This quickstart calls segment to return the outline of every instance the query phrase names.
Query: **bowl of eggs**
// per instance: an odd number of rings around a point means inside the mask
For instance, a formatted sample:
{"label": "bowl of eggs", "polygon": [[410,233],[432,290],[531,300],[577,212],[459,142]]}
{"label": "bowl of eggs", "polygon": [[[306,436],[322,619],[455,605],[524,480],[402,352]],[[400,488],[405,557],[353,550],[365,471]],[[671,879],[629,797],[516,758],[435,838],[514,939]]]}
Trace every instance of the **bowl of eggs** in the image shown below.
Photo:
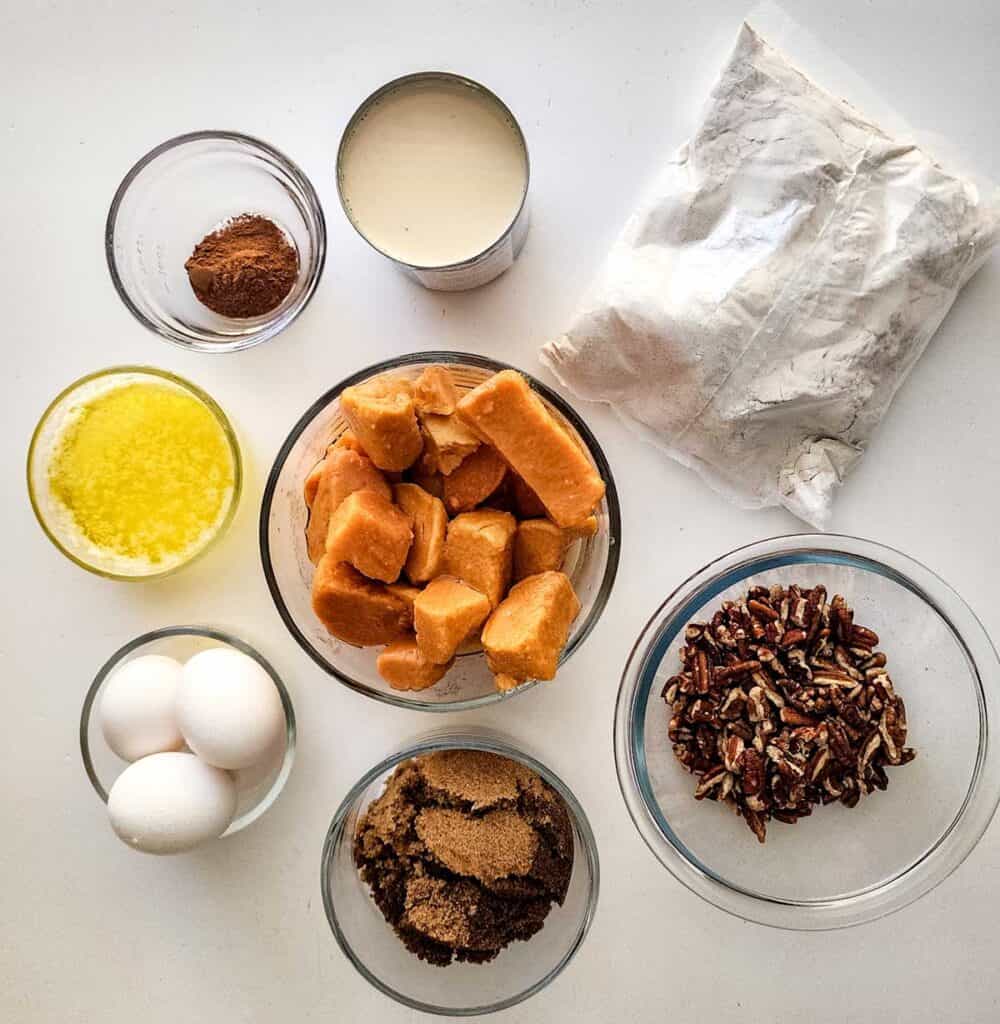
{"label": "bowl of eggs", "polygon": [[274,668],[246,642],[219,630],[198,626],[176,626],[156,630],[133,639],[113,654],[98,672],[84,699],[80,723],[80,745],[85,770],[98,796],[106,803],[112,829],[131,848],[154,854],[179,853],[242,830],[262,815],[276,801],[291,771],[295,747],[295,717],[289,694]]}

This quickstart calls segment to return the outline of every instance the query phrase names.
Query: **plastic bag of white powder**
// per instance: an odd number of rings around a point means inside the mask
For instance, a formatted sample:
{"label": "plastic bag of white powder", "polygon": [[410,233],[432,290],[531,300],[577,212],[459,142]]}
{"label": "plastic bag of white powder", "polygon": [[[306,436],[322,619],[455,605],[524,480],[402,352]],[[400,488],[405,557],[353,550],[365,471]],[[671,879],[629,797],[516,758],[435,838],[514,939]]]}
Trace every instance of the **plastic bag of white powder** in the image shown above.
{"label": "plastic bag of white powder", "polygon": [[1000,202],[994,189],[984,198],[975,184],[950,174],[904,137],[893,138],[847,104],[817,87],[745,24],[695,134],[666,167],[648,200],[631,217],[569,332],[543,347],[542,360],[576,396],[610,403],[627,423],[744,507],[782,505],[818,528],[828,524],[834,490],[861,457],[882,415],[963,286],[996,244],[1000,230]]}

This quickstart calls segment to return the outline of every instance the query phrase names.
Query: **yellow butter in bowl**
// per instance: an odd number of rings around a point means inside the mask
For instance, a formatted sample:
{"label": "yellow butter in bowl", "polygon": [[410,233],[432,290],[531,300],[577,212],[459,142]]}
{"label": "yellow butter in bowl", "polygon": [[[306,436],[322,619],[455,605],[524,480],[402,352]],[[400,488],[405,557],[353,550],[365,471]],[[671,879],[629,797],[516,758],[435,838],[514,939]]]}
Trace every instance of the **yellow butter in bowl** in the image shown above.
{"label": "yellow butter in bowl", "polygon": [[29,459],[29,486],[35,511],[47,534],[65,554],[82,566],[103,575],[125,579],[149,578],[171,572],[201,553],[229,524],[238,500],[241,473],[238,445],[224,413],[207,395],[181,379],[151,368],[127,367],[98,373],[71,386],[46,411],[33,439]]}

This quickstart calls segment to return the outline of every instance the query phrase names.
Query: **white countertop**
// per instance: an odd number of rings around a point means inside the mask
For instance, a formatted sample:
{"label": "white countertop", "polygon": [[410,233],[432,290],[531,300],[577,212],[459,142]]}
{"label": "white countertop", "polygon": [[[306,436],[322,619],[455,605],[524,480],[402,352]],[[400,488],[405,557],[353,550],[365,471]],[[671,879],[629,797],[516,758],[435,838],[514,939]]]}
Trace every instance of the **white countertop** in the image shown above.
{"label": "white countertop", "polygon": [[[537,346],[562,327],[644,182],[688,132],[747,8],[736,0],[635,4],[510,2],[208,4],[179,0],[152,14],[140,4],[6,3],[0,11],[0,207],[4,353],[2,450],[5,536],[0,801],[0,1021],[27,1024],[413,1020],[420,1016],[388,1001],[357,975],[332,940],[318,895],[319,852],[331,815],[353,780],[385,753],[443,720],[367,702],[324,675],[292,641],[274,610],[260,570],[255,532],[260,492],[274,454],[292,423],[320,392],[363,365],[401,352],[440,347],[492,354],[538,373]],[[582,799],[599,842],[604,887],[593,931],[573,963],[550,988],[504,1015],[506,1021],[990,1021],[1000,1016],[1000,959],[997,955],[1000,827],[996,822],[965,865],[921,902],[879,923],[838,933],[789,934],[744,923],[701,902],[671,878],[642,843],[619,796],[611,745],[612,711],[621,669],[641,624],[675,584],[718,553],[801,525],[784,512],[741,513],[689,473],[636,442],[605,408],[578,406],[606,449],[622,496],[624,543],[617,585],[599,627],[558,678],[505,706],[455,718],[499,727],[541,753]],[[209,621],[242,634],[272,660],[291,687],[301,729],[297,766],[280,802],[247,833],[187,856],[164,860],[133,854],[113,836],[81,767],[76,735],[80,702],[94,670],[125,640],[154,626]],[[330,248],[325,275],[310,308],[280,339],[233,357],[190,356],[146,333],[122,306],[109,281],[101,245],[108,203],[125,169],[156,142],[195,128],[241,128],[281,147],[309,173],[327,210]],[[176,578],[146,586],[115,585],[75,569],[50,546],[31,517],[22,477],[29,431],[51,396],[80,374],[118,362],[150,362],[191,377],[228,410],[241,436],[250,477],[234,530],[210,556]],[[533,156],[533,225],[523,257],[505,277],[483,291],[449,296],[426,292],[397,273],[357,238],[339,210],[332,172],[339,132],[358,101],[383,80],[428,66],[462,71],[494,87],[521,119]],[[969,286],[897,398],[866,459],[840,495],[833,526],[899,547],[940,572],[1000,637],[993,575],[1000,566],[1000,420],[997,416],[999,259],[995,258]],[[797,2],[796,15],[884,93],[910,121],[947,135],[967,156],[999,178],[1000,8],[993,0],[826,2]]]}

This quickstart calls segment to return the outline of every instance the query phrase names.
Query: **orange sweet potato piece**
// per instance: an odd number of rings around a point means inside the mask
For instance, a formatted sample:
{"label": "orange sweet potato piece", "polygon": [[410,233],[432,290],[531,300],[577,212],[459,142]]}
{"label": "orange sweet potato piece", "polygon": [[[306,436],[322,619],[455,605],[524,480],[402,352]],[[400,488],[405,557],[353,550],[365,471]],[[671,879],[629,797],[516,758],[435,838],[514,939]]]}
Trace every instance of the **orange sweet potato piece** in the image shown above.
{"label": "orange sweet potato piece", "polygon": [[561,527],[570,527],[583,522],[594,510],[604,496],[605,486],[599,474],[580,447],[562,427],[532,390],[523,376],[512,370],[505,370],[495,375],[468,393],[458,402],[457,413],[482,438],[494,447],[508,464],[536,494],[546,509],[548,517]]}
{"label": "orange sweet potato piece", "polygon": [[445,547],[445,571],[467,583],[487,596],[494,608],[503,597],[511,580],[513,540],[516,529],[516,521],[510,513],[489,509],[481,509],[459,515],[449,523]]}
{"label": "orange sweet potato piece", "polygon": [[450,474],[445,476],[443,493],[445,506],[450,514],[470,511],[484,501],[500,487],[506,474],[507,467],[496,451],[484,444],[463,460]]}
{"label": "orange sweet potato piece", "polygon": [[451,473],[470,455],[480,446],[480,440],[460,418],[454,415],[423,415],[422,422],[425,445],[425,468],[447,475]]}
{"label": "orange sweet potato piece", "polygon": [[329,451],[321,466],[322,470],[311,506],[306,532],[308,556],[314,564],[318,562],[325,550],[330,518],[347,496],[358,491],[371,491],[391,501],[392,495],[391,487],[379,471],[366,456],[347,448],[335,448]]}
{"label": "orange sweet potato piece", "polygon": [[397,580],[406,561],[413,539],[413,532],[409,518],[403,511],[382,495],[369,491],[357,491],[346,497],[330,518],[326,547],[328,554],[351,565],[366,576],[389,584]]}
{"label": "orange sweet potato piece", "polygon": [[508,478],[516,513],[520,519],[532,519],[546,516],[546,509],[535,493],[516,472],[509,471]]}
{"label": "orange sweet potato piece", "polygon": [[345,389],[340,396],[340,408],[353,433],[375,465],[386,471],[403,471],[418,459],[423,450],[423,440],[418,423],[410,385],[401,379],[395,379],[382,375],[366,382]]}
{"label": "orange sweet potato piece", "polygon": [[394,496],[399,507],[410,519],[413,531],[413,540],[405,565],[405,573],[412,583],[425,583],[441,573],[448,517],[444,505],[441,500],[433,496],[414,483],[399,483],[394,486]]}
{"label": "orange sweet potato piece", "polygon": [[413,620],[411,611],[404,599],[390,591],[385,585],[371,581],[349,565],[325,554],[316,569],[312,586],[312,606],[316,615],[331,634],[346,643],[359,647],[386,644],[405,636],[412,627]]}
{"label": "orange sweet potato piece", "polygon": [[496,675],[499,688],[509,688],[511,679],[521,682],[531,679],[552,679],[556,673],[559,657],[567,641],[570,626],[580,610],[580,605],[568,577],[560,572],[544,572],[517,583],[490,617],[482,631],[482,641],[490,670]]}
{"label": "orange sweet potato piece", "polygon": [[532,519],[519,522],[514,540],[513,557],[513,578],[518,581],[542,572],[559,570],[562,566],[567,547],[571,539],[566,533],[548,519]]}
{"label": "orange sweet potato piece", "polygon": [[439,365],[433,365],[425,368],[413,384],[413,396],[418,412],[422,415],[431,414],[447,416],[454,412],[459,397],[457,389],[447,368]]}
{"label": "orange sweet potato piece", "polygon": [[324,471],[325,459],[319,462],[310,472],[306,478],[303,487],[303,497],[307,508],[311,509]]}
{"label": "orange sweet potato piece", "polygon": [[390,643],[376,658],[376,666],[379,673],[393,689],[405,691],[417,691],[425,689],[435,684],[446,674],[452,663],[436,664],[427,659],[417,644],[415,637],[411,636]]}
{"label": "orange sweet potato piece", "polygon": [[453,577],[439,576],[422,591],[415,601],[414,615],[417,643],[421,652],[431,663],[444,664],[451,661],[459,647],[483,622],[490,613],[490,602],[483,594]]}
{"label": "orange sweet potato piece", "polygon": [[421,592],[421,588],[412,585],[402,580],[387,585],[387,590],[402,599],[409,610],[412,620],[413,609],[416,597]]}
{"label": "orange sweet potato piece", "polygon": [[343,431],[334,443],[333,448],[345,448],[356,451],[360,454],[366,454],[364,450],[353,431],[348,429]]}

